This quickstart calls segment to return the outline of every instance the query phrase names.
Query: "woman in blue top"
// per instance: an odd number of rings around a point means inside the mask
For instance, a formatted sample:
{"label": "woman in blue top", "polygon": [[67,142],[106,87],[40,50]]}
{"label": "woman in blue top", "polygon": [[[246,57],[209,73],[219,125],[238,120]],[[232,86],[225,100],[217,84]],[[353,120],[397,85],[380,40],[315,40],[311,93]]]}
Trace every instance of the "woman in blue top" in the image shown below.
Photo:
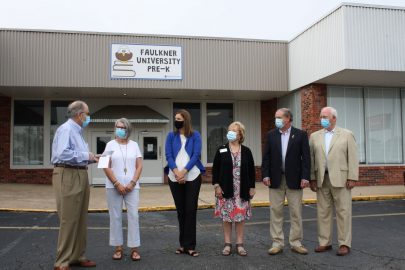
{"label": "woman in blue top", "polygon": [[185,110],[180,110],[175,114],[174,131],[169,133],[166,140],[165,150],[169,173],[168,171],[169,184],[176,208],[178,216],[179,228],[179,236],[180,248],[176,249],[176,254],[180,254],[185,253],[196,258],[199,254],[195,251],[196,241],[196,221],[198,200],[201,183],[201,174],[206,171],[200,160],[201,150],[201,138],[200,134],[192,129],[191,118],[190,114]]}

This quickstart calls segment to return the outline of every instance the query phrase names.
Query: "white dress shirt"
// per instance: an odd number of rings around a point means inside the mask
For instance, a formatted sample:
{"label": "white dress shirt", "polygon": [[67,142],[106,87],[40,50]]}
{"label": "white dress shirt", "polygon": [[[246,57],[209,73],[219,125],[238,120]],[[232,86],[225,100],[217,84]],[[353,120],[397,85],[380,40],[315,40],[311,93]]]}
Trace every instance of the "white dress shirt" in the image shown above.
{"label": "white dress shirt", "polygon": [[329,132],[326,128],[325,131],[325,137],[324,135],[325,143],[325,154],[326,160],[325,158],[326,162],[326,170],[328,170],[327,163],[327,158],[328,154],[331,141],[334,134],[334,129],[330,131]]}
{"label": "white dress shirt", "polygon": [[279,132],[281,133],[281,137],[282,155],[282,168],[284,172],[285,170],[285,161],[286,153],[288,145],[290,135],[291,131],[291,127],[284,132],[283,133],[280,129]]}

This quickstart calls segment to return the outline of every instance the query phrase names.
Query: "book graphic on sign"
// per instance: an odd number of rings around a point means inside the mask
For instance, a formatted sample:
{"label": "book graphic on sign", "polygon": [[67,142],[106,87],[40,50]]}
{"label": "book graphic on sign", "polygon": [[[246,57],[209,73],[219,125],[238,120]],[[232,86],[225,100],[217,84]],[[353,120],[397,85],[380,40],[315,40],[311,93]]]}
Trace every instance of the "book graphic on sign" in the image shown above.
{"label": "book graphic on sign", "polygon": [[113,65],[112,72],[112,76],[117,77],[135,77],[136,73],[134,69],[133,61],[131,61],[133,54],[127,46],[121,46],[115,54],[116,60],[114,60]]}

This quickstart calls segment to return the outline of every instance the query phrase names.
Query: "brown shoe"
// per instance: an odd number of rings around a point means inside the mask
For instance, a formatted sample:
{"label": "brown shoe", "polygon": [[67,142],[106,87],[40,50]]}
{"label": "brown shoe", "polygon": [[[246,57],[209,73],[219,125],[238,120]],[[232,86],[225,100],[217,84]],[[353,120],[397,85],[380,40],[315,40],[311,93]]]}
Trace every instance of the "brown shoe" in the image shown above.
{"label": "brown shoe", "polygon": [[72,269],[68,266],[61,266],[57,267],[54,267],[54,270],[70,270]]}
{"label": "brown shoe", "polygon": [[292,246],[291,249],[294,252],[302,255],[306,255],[308,254],[308,250],[303,246]]}
{"label": "brown shoe", "polygon": [[116,247],[116,248],[112,257],[113,260],[121,260],[123,256],[123,248],[120,246]]}
{"label": "brown shoe", "polygon": [[332,250],[332,246],[330,245],[326,245],[328,246],[320,246],[316,247],[314,251],[318,253],[325,252],[329,250]]}
{"label": "brown shoe", "polygon": [[344,245],[340,246],[338,250],[336,255],[339,256],[344,256],[350,253],[350,247],[346,246],[347,245]]}
{"label": "brown shoe", "polygon": [[275,255],[280,253],[284,250],[280,247],[278,246],[274,246],[276,247],[273,247],[268,250],[268,254],[271,255]]}
{"label": "brown shoe", "polygon": [[96,265],[97,264],[93,261],[89,260],[84,260],[86,261],[80,261],[75,263],[69,264],[72,266],[89,267],[95,267]]}

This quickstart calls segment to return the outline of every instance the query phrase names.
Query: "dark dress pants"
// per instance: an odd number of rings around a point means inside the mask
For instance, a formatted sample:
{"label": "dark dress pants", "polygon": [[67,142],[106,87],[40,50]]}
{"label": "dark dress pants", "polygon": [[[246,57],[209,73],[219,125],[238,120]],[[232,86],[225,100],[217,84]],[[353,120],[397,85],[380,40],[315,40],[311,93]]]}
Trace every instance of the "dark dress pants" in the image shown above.
{"label": "dark dress pants", "polygon": [[198,200],[201,184],[201,176],[198,176],[194,181],[188,181],[184,184],[180,184],[176,182],[169,180],[169,184],[171,191],[175,204],[177,212],[179,225],[179,238],[180,246],[186,250],[194,250],[196,245],[196,222],[197,214]]}

